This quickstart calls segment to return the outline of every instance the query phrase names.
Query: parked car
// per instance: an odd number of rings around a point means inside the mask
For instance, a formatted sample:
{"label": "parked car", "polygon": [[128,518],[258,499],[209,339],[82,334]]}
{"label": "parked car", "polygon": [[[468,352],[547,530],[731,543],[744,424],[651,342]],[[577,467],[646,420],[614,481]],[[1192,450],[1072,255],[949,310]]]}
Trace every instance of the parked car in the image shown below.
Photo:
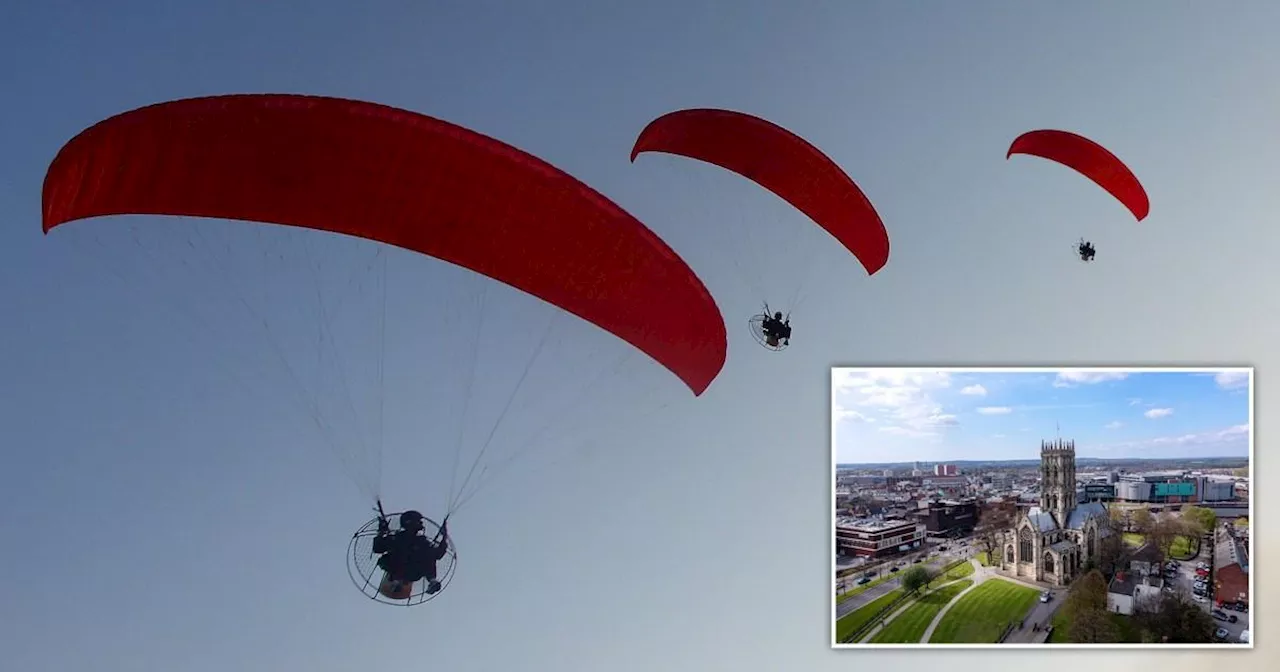
{"label": "parked car", "polygon": [[857,585],[865,585],[873,580],[868,577],[864,576],[857,581]]}
{"label": "parked car", "polygon": [[1192,599],[1197,602],[1203,603],[1208,601],[1206,597],[1202,594],[1195,594]]}
{"label": "parked car", "polygon": [[1214,609],[1211,613],[1212,617],[1218,620],[1225,621],[1231,623],[1235,623],[1238,621],[1238,617],[1234,614],[1228,614],[1219,609]]}
{"label": "parked car", "polygon": [[1219,628],[1215,631],[1214,636],[1215,640],[1221,641],[1225,641],[1229,636],[1229,632],[1224,628]]}
{"label": "parked car", "polygon": [[1052,598],[1051,592],[1045,591],[1040,594],[1039,600],[1041,603],[1045,603],[1049,602]]}

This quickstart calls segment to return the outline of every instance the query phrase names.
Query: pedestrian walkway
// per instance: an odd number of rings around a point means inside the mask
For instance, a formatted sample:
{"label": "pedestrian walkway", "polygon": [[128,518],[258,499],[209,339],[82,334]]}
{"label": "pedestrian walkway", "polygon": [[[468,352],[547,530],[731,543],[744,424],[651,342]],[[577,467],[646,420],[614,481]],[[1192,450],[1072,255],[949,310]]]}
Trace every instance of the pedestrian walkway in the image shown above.
{"label": "pedestrian walkway", "polygon": [[942,584],[926,592],[922,592],[914,599],[906,600],[901,607],[888,616],[881,619],[880,623],[874,626],[863,638],[859,640],[859,643],[869,643],[874,636],[887,626],[888,623],[899,616],[908,609],[916,604],[923,597],[936,591],[960,581],[967,580],[968,576],[964,579],[959,579]]}
{"label": "pedestrian walkway", "polygon": [[[963,578],[948,582],[921,594],[914,599],[908,600],[898,609],[891,614],[884,618],[859,640],[859,643],[868,643],[892,621],[916,603],[924,596],[963,580],[972,580],[975,586],[986,578],[978,576],[983,568],[976,560],[970,558],[970,563],[974,568],[974,573]],[[971,590],[973,586],[971,586],[960,593],[941,611],[945,612],[961,596]],[[920,643],[926,643],[934,625],[938,621],[936,617]]]}
{"label": "pedestrian walkway", "polygon": [[927,628],[921,638],[920,643],[928,643],[937,627],[952,606],[956,604],[969,592],[991,578],[998,577],[997,573],[990,571],[983,571],[990,569],[982,567],[975,559],[970,561],[976,565],[974,574],[972,576],[973,584],[957,595],[939,611]]}

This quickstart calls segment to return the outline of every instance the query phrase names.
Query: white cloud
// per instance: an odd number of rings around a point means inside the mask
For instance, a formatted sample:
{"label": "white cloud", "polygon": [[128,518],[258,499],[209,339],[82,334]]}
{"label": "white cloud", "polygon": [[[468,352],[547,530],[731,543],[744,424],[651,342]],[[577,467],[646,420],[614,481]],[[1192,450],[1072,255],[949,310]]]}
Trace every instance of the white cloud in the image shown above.
{"label": "white cloud", "polygon": [[997,433],[992,435],[992,438],[1000,439],[1001,438],[1005,438],[1006,436],[1005,434],[1001,434]]}
{"label": "white cloud", "polygon": [[947,372],[920,370],[839,370],[833,378],[834,412],[841,418],[868,417],[861,409],[874,410],[888,423],[878,431],[901,436],[918,437],[935,436],[941,429],[958,425],[959,421],[956,415],[945,412],[942,406],[932,397],[932,393],[950,387],[950,376]]}
{"label": "white cloud", "polygon": [[1167,448],[1208,446],[1222,447],[1247,445],[1249,434],[1249,425],[1241,424],[1218,430],[1172,436],[1165,436],[1105,445],[1097,448],[1111,451],[1136,450],[1147,450]]}
{"label": "white cloud", "polygon": [[1104,428],[1109,429],[1117,429],[1124,426],[1124,422],[1118,421],[1113,421],[1104,425]]}
{"label": "white cloud", "polygon": [[987,392],[986,388],[979,384],[974,384],[962,388],[959,393],[962,395],[973,396],[986,396]]}
{"label": "white cloud", "polygon": [[1090,385],[1105,382],[1122,380],[1128,377],[1128,372],[1104,372],[1085,370],[1063,370],[1058,373],[1053,383],[1053,387],[1073,387],[1077,385]]}
{"label": "white cloud", "polygon": [[977,407],[976,412],[983,415],[1006,415],[1012,413],[1013,409],[1009,407],[992,406],[994,407]]}
{"label": "white cloud", "polygon": [[1157,419],[1167,417],[1173,414],[1173,409],[1169,408],[1154,408],[1145,412],[1144,416],[1149,419]]}
{"label": "white cloud", "polygon": [[1141,405],[1144,401],[1140,398],[1128,398],[1128,406],[1134,406]]}
{"label": "white cloud", "polygon": [[856,422],[861,423],[875,423],[876,419],[866,415],[854,409],[849,409],[843,408],[837,410],[837,418],[842,421]]}
{"label": "white cloud", "polygon": [[1223,372],[1215,375],[1214,380],[1219,387],[1225,390],[1230,390],[1246,388],[1249,384],[1250,374],[1247,372]]}

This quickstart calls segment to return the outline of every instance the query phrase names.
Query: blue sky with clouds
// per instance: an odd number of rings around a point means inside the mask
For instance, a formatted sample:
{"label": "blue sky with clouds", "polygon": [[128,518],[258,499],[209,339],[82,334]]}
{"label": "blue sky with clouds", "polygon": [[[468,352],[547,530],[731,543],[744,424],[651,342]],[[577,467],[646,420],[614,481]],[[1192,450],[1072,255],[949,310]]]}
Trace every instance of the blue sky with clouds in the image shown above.
{"label": "blue sky with clouds", "polygon": [[1059,435],[1076,440],[1078,456],[1111,458],[1248,457],[1250,376],[1247,371],[1163,372],[1068,370],[1049,372],[836,369],[833,373],[833,416],[837,459],[839,463],[967,460],[976,459],[1035,459],[1040,441]]}

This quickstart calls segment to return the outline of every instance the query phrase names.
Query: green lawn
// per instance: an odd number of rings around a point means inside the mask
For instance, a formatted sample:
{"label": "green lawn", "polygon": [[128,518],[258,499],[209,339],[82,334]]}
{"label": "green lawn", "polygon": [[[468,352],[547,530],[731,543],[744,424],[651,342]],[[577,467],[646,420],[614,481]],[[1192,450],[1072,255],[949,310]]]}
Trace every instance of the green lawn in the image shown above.
{"label": "green lawn", "polygon": [[880,577],[860,586],[857,586],[837,596],[837,604],[845,600],[861,593],[870,588],[878,585],[897,576],[897,572]]}
{"label": "green lawn", "polygon": [[888,593],[839,619],[836,624],[836,643],[841,642],[852,633],[858,630],[902,594],[903,590],[899,588]]}
{"label": "green lawn", "polygon": [[993,577],[970,592],[952,607],[943,618],[930,639],[930,643],[995,643],[1007,625],[1022,620],[1039,597],[1039,590]]}
{"label": "green lawn", "polygon": [[1199,551],[1198,542],[1190,537],[1180,535],[1175,537],[1170,546],[1168,554],[1171,558],[1182,560],[1187,560],[1193,558]]}
{"label": "green lawn", "polygon": [[992,562],[991,555],[987,552],[983,551],[976,554],[975,557],[983,566],[991,566]]}
{"label": "green lawn", "polygon": [[1143,535],[1136,533],[1125,532],[1123,535],[1123,539],[1126,544],[1133,547],[1140,547],[1145,543],[1145,539]]}
{"label": "green lawn", "polygon": [[919,643],[929,625],[945,605],[949,603],[961,592],[972,585],[973,581],[965,579],[924,595],[893,620],[870,640],[871,643]]}
{"label": "green lawn", "polygon": [[[1116,625],[1120,636],[1120,643],[1142,643],[1141,635],[1131,618],[1122,614],[1108,612],[1108,614]],[[1065,609],[1060,608],[1051,619],[1050,623],[1054,629],[1046,643],[1052,644],[1061,643],[1071,643],[1069,636],[1069,621],[1066,616]]]}
{"label": "green lawn", "polygon": [[1234,521],[1234,525],[1239,528],[1249,528],[1249,521],[1247,517],[1242,517],[1238,518]]}
{"label": "green lawn", "polygon": [[944,574],[934,579],[926,588],[932,589],[948,582],[967,577],[974,573],[974,566],[969,561],[951,569]]}

